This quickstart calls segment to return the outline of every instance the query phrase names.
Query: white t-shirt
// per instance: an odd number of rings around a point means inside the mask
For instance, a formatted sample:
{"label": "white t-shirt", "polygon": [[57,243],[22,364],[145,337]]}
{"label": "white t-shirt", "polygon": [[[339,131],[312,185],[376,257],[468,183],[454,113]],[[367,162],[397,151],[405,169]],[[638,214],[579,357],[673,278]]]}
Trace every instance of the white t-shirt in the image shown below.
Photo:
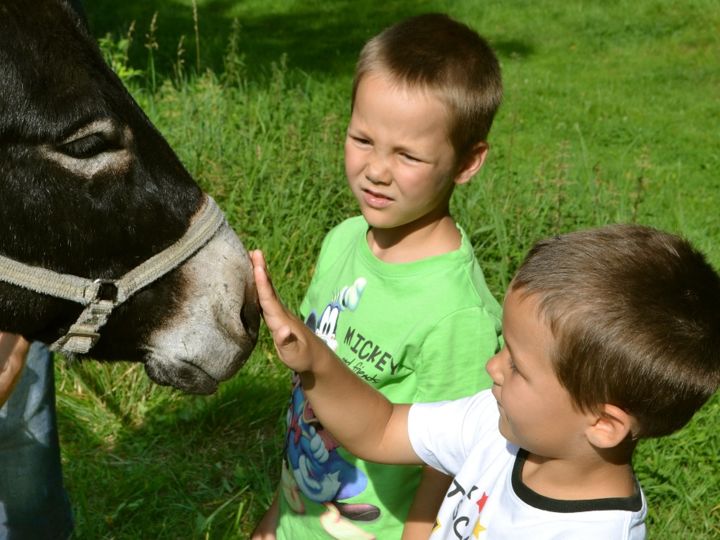
{"label": "white t-shirt", "polygon": [[646,501],[638,483],[636,493],[633,497],[575,501],[564,501],[541,496],[522,483],[521,472],[528,453],[504,440],[498,429],[499,414],[496,401],[490,391],[483,391],[471,397],[438,403],[414,404],[409,411],[408,431],[413,448],[420,458],[434,468],[454,478],[439,511],[431,540],[450,539],[522,539],[613,540],[618,539],[639,540],[645,538],[644,520],[647,512]]}

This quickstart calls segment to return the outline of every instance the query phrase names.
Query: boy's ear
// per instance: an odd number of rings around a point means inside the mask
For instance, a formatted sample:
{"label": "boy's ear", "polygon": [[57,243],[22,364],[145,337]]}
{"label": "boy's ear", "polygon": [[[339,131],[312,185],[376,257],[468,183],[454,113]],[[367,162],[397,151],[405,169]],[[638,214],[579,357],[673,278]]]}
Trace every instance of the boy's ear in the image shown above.
{"label": "boy's ear", "polygon": [[476,143],[468,153],[463,161],[460,165],[454,181],[456,185],[467,183],[479,170],[482,166],[488,153],[489,147],[488,143],[484,141]]}
{"label": "boy's ear", "polygon": [[590,443],[597,448],[606,448],[608,449],[616,447],[628,438],[632,433],[635,421],[634,417],[622,409],[616,406],[608,404],[601,405],[599,413],[595,415],[595,421],[586,430],[586,435]]}

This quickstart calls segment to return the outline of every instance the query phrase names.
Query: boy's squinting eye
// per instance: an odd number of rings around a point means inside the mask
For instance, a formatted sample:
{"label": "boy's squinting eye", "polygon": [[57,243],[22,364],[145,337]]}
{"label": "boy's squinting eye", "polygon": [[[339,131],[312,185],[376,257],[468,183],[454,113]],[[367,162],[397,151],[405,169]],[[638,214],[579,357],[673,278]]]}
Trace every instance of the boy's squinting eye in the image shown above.
{"label": "boy's squinting eye", "polygon": [[414,156],[407,153],[401,153],[401,156],[410,161],[415,162],[422,162],[422,160]]}
{"label": "boy's squinting eye", "polygon": [[363,146],[371,144],[369,143],[371,142],[367,139],[359,136],[349,135],[349,138],[354,142],[359,145],[363,145]]}
{"label": "boy's squinting eye", "polygon": [[518,372],[517,366],[515,364],[511,356],[508,356],[509,367],[512,372]]}

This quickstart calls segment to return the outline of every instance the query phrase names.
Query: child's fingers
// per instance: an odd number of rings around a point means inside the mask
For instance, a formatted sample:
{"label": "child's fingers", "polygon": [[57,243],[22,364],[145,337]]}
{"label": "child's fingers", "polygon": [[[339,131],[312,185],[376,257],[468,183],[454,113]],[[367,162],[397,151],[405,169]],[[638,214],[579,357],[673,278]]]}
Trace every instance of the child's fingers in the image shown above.
{"label": "child's fingers", "polygon": [[272,335],[277,350],[281,359],[291,368],[304,368],[306,364],[297,361],[302,359],[303,351],[309,346],[303,335],[305,327],[300,320],[284,307],[275,290],[268,274],[264,257],[261,251],[257,250],[250,253],[253,266],[253,270],[259,299],[262,309],[265,322]]}
{"label": "child's fingers", "polygon": [[278,348],[282,349],[283,348],[291,347],[297,343],[297,336],[293,332],[289,325],[283,325],[278,328],[276,332],[274,332],[274,340]]}
{"label": "child's fingers", "polygon": [[260,302],[264,311],[268,307],[273,308],[275,304],[280,303],[267,271],[265,260],[263,254],[260,250],[251,251],[251,259],[253,266],[253,271]]}
{"label": "child's fingers", "polygon": [[251,258],[253,265],[253,270],[260,303],[265,321],[272,333],[278,330],[280,326],[288,324],[292,318],[281,302],[272,284],[269,274],[268,274],[264,257],[260,250],[251,251]]}
{"label": "child's fingers", "polygon": [[258,270],[262,270],[266,276],[262,281],[269,281],[269,277],[267,275],[266,263],[263,252],[260,250],[254,250],[250,252],[250,257],[254,273]]}
{"label": "child's fingers", "polygon": [[264,255],[262,251],[258,249],[259,250],[254,250],[250,251],[250,256],[253,267],[260,266],[264,267],[266,265]]}

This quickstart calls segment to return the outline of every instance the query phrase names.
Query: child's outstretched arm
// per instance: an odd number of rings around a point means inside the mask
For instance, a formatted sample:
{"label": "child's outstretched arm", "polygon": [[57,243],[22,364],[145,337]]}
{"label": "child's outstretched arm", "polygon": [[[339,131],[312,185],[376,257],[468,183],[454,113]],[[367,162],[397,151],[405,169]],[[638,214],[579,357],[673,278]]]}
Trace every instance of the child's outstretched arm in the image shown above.
{"label": "child's outstretched arm", "polygon": [[314,412],[324,426],[346,449],[360,458],[381,463],[422,463],[411,446],[407,431],[408,405],[393,405],[381,394],[352,373],[346,365],[301,321],[286,309],[277,296],[270,279],[262,252],[253,250],[251,256],[258,293],[264,319],[271,333],[280,358],[286,365],[300,375],[304,391],[313,408]]}

